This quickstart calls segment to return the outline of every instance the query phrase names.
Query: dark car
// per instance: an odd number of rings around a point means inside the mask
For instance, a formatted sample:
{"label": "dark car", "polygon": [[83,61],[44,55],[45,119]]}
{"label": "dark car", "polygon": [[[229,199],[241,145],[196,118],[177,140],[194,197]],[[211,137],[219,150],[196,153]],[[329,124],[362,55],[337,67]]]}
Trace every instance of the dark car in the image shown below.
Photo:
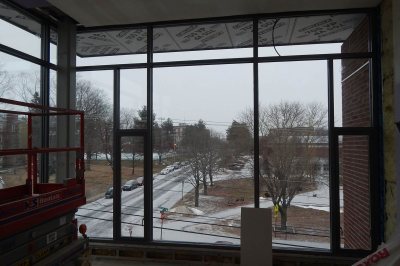
{"label": "dark car", "polygon": [[109,187],[106,192],[105,194],[105,198],[113,198],[113,187]]}
{"label": "dark car", "polygon": [[130,191],[138,187],[139,184],[138,183],[136,180],[129,180],[123,185],[122,190],[126,191]]}

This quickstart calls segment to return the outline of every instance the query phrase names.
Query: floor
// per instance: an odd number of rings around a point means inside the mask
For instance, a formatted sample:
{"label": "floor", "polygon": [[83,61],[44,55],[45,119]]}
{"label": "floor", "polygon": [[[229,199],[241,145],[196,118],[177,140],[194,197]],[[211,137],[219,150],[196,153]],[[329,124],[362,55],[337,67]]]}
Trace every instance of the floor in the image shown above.
{"label": "floor", "polygon": [[124,260],[120,259],[104,258],[93,258],[91,261],[91,265],[96,266],[106,266],[110,265],[114,266],[114,265],[118,266],[121,265],[121,266],[125,265],[146,266],[171,266],[178,265],[182,266],[187,265],[191,265],[189,264],[173,263],[158,262],[144,261]]}

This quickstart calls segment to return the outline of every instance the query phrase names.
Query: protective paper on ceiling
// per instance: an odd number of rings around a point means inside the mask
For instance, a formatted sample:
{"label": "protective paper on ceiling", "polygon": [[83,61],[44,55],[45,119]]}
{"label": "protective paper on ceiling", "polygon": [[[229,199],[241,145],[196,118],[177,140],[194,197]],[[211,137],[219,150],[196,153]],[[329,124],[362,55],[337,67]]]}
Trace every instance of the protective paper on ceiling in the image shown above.
{"label": "protective paper on ceiling", "polygon": [[[306,17],[290,18],[275,19],[259,20],[259,46],[269,46],[273,44],[272,37],[274,36],[274,41],[275,45],[305,44],[312,43],[340,42],[346,40],[353,31],[365,17],[365,14],[354,14],[350,15],[313,16]],[[274,34],[272,32],[274,28]]]}
{"label": "protective paper on ceiling", "polygon": [[[41,35],[41,24],[38,22],[27,16],[26,16],[13,8],[5,4],[0,2],[0,18],[4,20],[35,35],[40,37]],[[52,29],[51,28],[50,35],[50,39],[53,44],[57,44],[58,38],[56,30]]]}
{"label": "protective paper on ceiling", "polygon": [[12,8],[5,4],[0,2],[0,18],[4,20],[38,36],[42,35],[41,34],[41,27],[40,23],[37,22],[28,17]]}
{"label": "protective paper on ceiling", "polygon": [[[275,45],[313,44],[344,41],[364,18],[366,14],[354,14],[350,15],[336,15],[316,16],[259,20],[259,46],[273,46],[273,34]],[[153,35],[153,52],[165,52],[188,51],[211,49],[242,48],[252,47],[253,39],[253,26],[251,20],[232,23],[198,24],[185,26],[175,26],[154,28]],[[77,41],[77,54],[84,57],[91,56],[134,54],[146,53],[147,36],[145,29],[127,29],[119,31],[95,32],[79,33]]]}

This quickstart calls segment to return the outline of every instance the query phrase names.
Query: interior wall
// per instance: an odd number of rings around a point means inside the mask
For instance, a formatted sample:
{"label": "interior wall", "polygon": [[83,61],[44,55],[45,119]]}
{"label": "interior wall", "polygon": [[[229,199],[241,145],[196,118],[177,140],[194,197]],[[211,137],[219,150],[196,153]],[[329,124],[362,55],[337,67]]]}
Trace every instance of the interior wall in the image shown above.
{"label": "interior wall", "polygon": [[381,9],[381,19],[382,55],[381,59],[382,69],[382,85],[383,107],[383,115],[384,161],[385,193],[385,241],[389,240],[391,236],[393,236],[396,229],[396,188],[395,159],[395,134],[396,130],[394,122],[395,121],[394,112],[394,93],[393,50],[394,52],[393,43],[393,3],[397,0],[383,0],[380,7]]}
{"label": "interior wall", "polygon": [[[400,8],[400,1],[395,0],[397,1],[393,1],[393,8],[392,12],[393,20],[393,47],[395,47],[394,52],[394,86],[394,90],[395,117],[395,121],[398,122],[400,121],[400,47],[400,18],[399,14]],[[400,180],[400,129],[395,134],[395,140],[396,154],[395,158],[396,176],[396,180]],[[397,211],[399,214],[400,203],[400,189],[397,188]],[[400,235],[400,219],[397,219],[397,236]]]}

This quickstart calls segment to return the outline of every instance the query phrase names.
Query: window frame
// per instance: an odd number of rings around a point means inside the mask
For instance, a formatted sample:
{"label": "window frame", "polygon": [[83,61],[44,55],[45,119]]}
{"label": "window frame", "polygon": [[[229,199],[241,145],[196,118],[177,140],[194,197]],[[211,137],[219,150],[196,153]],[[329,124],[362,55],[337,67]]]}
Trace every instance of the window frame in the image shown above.
{"label": "window frame", "polygon": [[[322,60],[327,62],[328,79],[329,157],[331,221],[331,249],[325,251],[310,249],[296,249],[274,248],[275,251],[306,254],[328,254],[336,256],[363,256],[371,252],[363,250],[349,250],[340,247],[339,179],[332,178],[337,174],[337,162],[334,161],[337,155],[335,138],[340,134],[358,135],[362,134],[370,137],[371,161],[376,162],[370,165],[370,176],[375,176],[370,181],[370,212],[378,215],[371,215],[371,250],[375,250],[383,238],[383,212],[381,207],[383,203],[383,173],[382,168],[383,162],[382,135],[382,117],[380,73],[379,53],[380,51],[378,14],[377,9],[351,9],[353,10],[298,12],[230,17],[228,18],[213,18],[132,25],[88,28],[78,27],[78,32],[97,31],[129,28],[146,27],[148,36],[153,36],[153,29],[157,27],[219,22],[234,22],[240,20],[253,20],[253,57],[230,58],[158,62],[153,62],[153,38],[149,38],[147,45],[147,62],[135,64],[117,64],[77,67],[76,71],[107,70],[114,70],[114,96],[119,90],[120,69],[147,69],[147,104],[148,118],[153,114],[153,69],[167,67],[214,65],[253,63],[254,153],[255,158],[259,158],[259,119],[258,115],[259,83],[259,73],[258,68],[260,63],[298,61]],[[317,15],[342,14],[352,14],[354,13],[365,13],[369,18],[369,52],[360,52],[344,54],[319,54],[259,57],[258,50],[258,23],[260,19]],[[371,126],[366,128],[353,128],[335,127],[334,120],[333,60],[351,58],[370,59],[370,88]],[[152,174],[152,160],[147,158],[145,179],[147,183],[145,190],[145,235],[143,241],[130,241],[114,233],[114,239],[91,239],[97,242],[136,243],[183,247],[210,247],[218,249],[229,249],[238,250],[238,246],[220,246],[205,244],[153,241],[152,208],[153,193]],[[152,125],[149,119],[146,129],[134,129],[129,134],[145,136],[147,157],[152,154]],[[254,170],[255,178],[254,187],[255,208],[259,208],[259,160],[255,159]],[[120,225],[121,220],[117,205],[114,210],[114,227]],[[114,122],[119,116],[119,106],[114,103]],[[126,133],[115,127],[114,136]],[[121,181],[118,177],[114,175],[114,185],[120,185]],[[114,232],[120,232],[114,228]]]}

